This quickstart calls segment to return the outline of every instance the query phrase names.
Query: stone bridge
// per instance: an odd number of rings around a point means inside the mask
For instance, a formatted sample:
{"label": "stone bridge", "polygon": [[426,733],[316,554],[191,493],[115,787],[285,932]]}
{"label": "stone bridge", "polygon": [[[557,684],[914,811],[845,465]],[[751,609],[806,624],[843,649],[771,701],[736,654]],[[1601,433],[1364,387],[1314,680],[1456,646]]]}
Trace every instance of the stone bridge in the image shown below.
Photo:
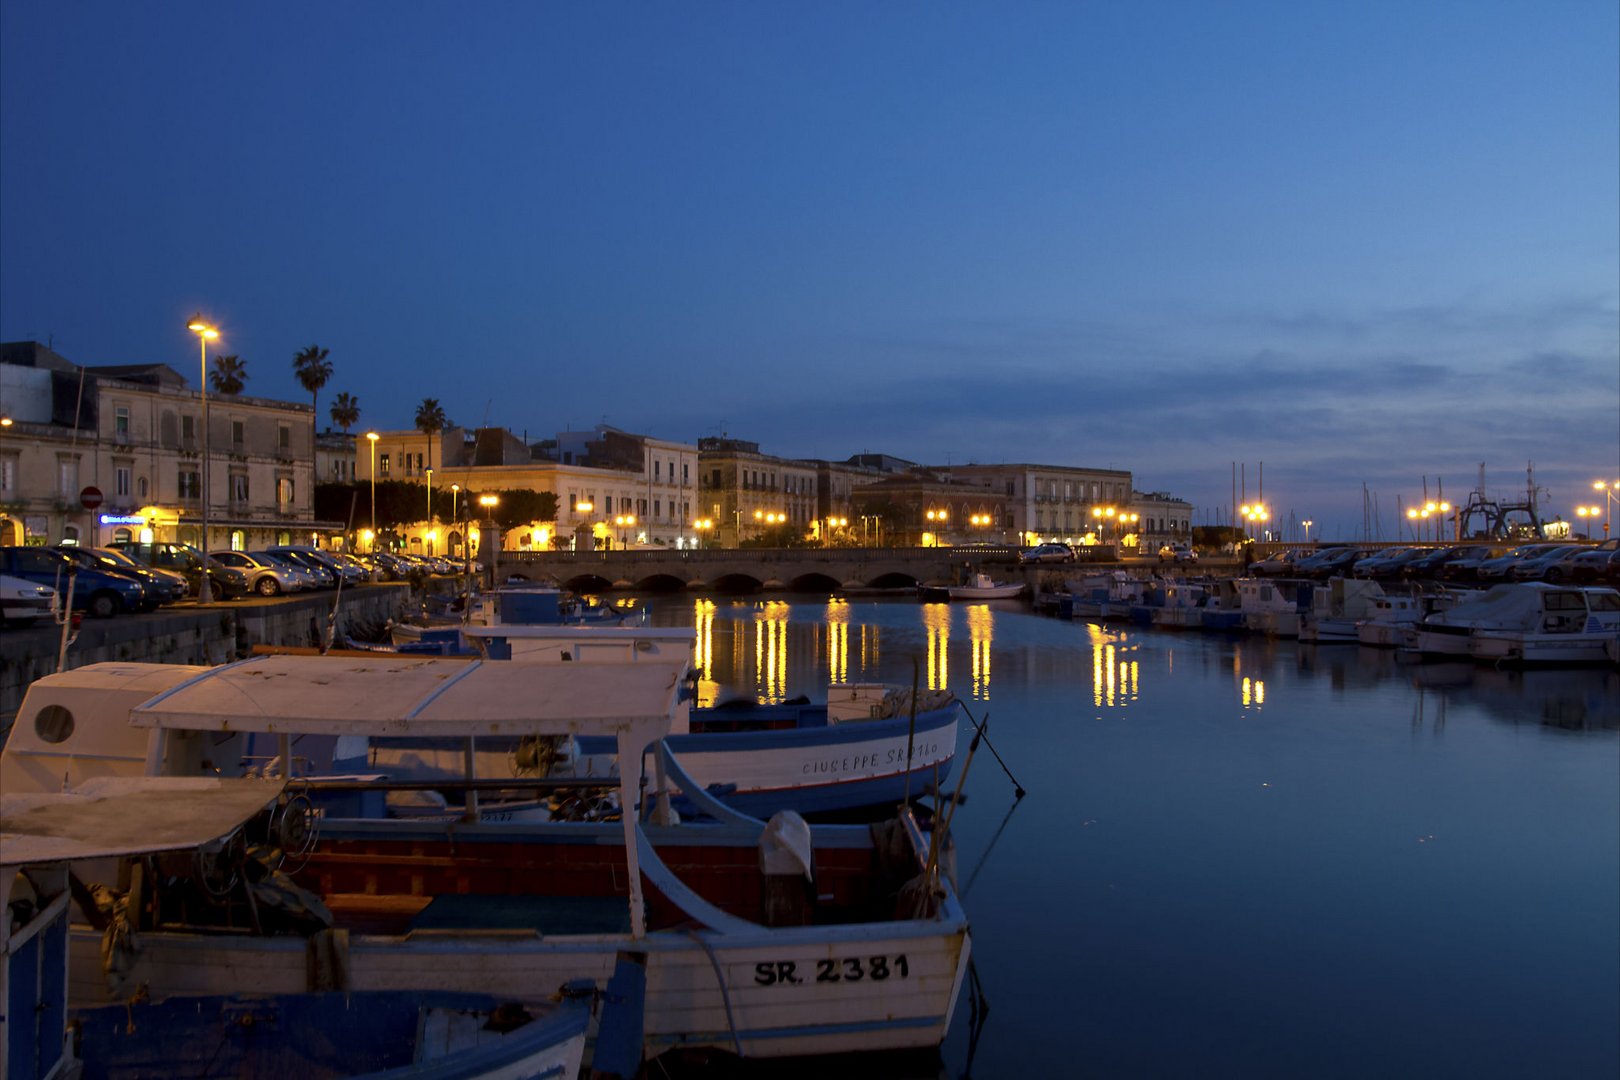
{"label": "stone bridge", "polygon": [[587,592],[615,588],[645,591],[708,590],[719,592],[748,592],[762,589],[813,592],[839,589],[915,587],[919,583],[947,583],[965,563],[977,567],[993,565],[997,577],[1007,580],[1023,578],[1027,570],[1018,566],[1018,550],[1011,547],[974,547],[966,548],[834,548],[634,550],[531,552],[501,552],[500,576],[519,574],[534,580],[549,579],[568,589]]}

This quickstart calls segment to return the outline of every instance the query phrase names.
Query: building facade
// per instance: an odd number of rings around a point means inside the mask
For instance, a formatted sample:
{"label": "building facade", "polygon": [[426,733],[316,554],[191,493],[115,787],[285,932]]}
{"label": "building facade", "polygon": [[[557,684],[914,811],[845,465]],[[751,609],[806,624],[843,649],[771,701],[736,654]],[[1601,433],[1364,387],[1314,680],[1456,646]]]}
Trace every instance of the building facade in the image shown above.
{"label": "building facade", "polygon": [[1121,514],[1131,513],[1132,479],[1129,471],[1028,464],[950,466],[936,469],[941,475],[992,490],[1005,499],[1003,526],[1008,541],[1029,545],[1049,541],[1073,544],[1107,543],[1128,545],[1136,535],[1121,523]]}
{"label": "building facade", "polygon": [[816,463],[776,457],[761,453],[756,442],[720,437],[701,438],[697,444],[700,474],[699,495],[703,519],[712,523],[712,534],[722,546],[738,546],[744,541],[760,539],[772,531],[786,525],[802,536],[810,532],[818,511]]}
{"label": "building facade", "polygon": [[[312,518],[314,467],[311,406],[238,395],[203,394],[188,387],[183,376],[165,365],[78,366],[35,341],[0,345],[0,396],[11,424],[0,430],[0,542],[37,544],[71,542],[92,546],[130,539],[182,542],[212,549],[318,542],[341,526]],[[208,537],[202,536],[203,500],[208,499]]]}

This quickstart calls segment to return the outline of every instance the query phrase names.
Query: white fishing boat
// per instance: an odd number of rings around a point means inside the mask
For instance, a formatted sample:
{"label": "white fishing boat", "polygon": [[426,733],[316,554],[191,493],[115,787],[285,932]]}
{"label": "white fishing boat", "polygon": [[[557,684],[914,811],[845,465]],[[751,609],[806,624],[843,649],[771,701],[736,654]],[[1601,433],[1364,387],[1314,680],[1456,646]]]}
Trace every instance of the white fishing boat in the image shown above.
{"label": "white fishing boat", "polygon": [[1244,628],[1252,632],[1283,638],[1299,637],[1301,613],[1310,607],[1312,594],[1316,587],[1315,582],[1285,579],[1239,578],[1234,581]]}
{"label": "white fishing boat", "polygon": [[1071,579],[1065,582],[1065,589],[1072,598],[1070,605],[1072,617],[1079,619],[1109,619],[1127,617],[1132,606],[1141,603],[1146,587],[1143,581],[1122,570]]}
{"label": "white fishing boat", "polygon": [[[312,950],[331,950],[345,991],[440,989],[514,997],[584,978],[601,988],[627,956],[643,980],[642,1044],[649,1057],[671,1047],[711,1047],[749,1057],[938,1046],[950,1024],[969,956],[968,922],[943,865],[946,845],[907,809],[885,826],[808,826],[786,814],[768,826],[716,803],[662,751],[644,774],[644,750],[665,736],[689,684],[684,660],[552,664],[402,656],[326,657],[277,655],[210,669],[135,663],[99,663],[34,682],[0,760],[0,783],[7,792],[52,791],[90,775],[195,774],[238,763],[249,731],[274,733],[281,763],[295,763],[301,737],[413,735],[462,738],[469,759],[483,739],[591,735],[616,739],[618,821],[491,825],[479,821],[481,793],[525,787],[525,781],[464,781],[466,821],[426,823],[331,810],[306,820],[315,831],[292,878],[331,918],[310,935],[253,933],[244,903],[169,912],[138,930],[141,947],[128,974],[156,996],[308,991]],[[83,1003],[105,1000],[98,937],[75,933],[72,996]],[[714,823],[675,823],[664,794],[677,785]],[[312,800],[327,785],[370,795],[370,782],[300,779]]]}
{"label": "white fishing boat", "polygon": [[[130,927],[148,902],[180,887],[175,883],[189,870],[218,871],[242,835],[259,824],[272,829],[287,805],[282,780],[197,777],[100,777],[60,792],[8,792],[0,797],[0,912],[0,1028],[0,1075],[21,1078],[190,1075],[380,1077],[389,1070],[444,1077],[576,1076],[583,1056],[593,994],[587,990],[557,1002],[504,1002],[484,994],[293,992],[155,1000],[124,979],[123,964],[140,948]],[[123,999],[109,1005],[69,1005],[69,924],[76,908],[104,920],[110,982]],[[123,910],[94,902],[112,894],[73,884],[121,867],[133,884]],[[271,902],[280,892],[273,877],[248,885]],[[145,876],[160,864],[165,874]]]}
{"label": "white fishing boat", "polygon": [[1320,644],[1342,643],[1353,644],[1358,641],[1358,624],[1373,616],[1376,610],[1376,602],[1385,595],[1381,586],[1377,581],[1343,577],[1331,579],[1325,587],[1312,590],[1310,608],[1299,616],[1298,635],[1301,642]]}
{"label": "white fishing boat", "polygon": [[[1585,597],[1567,598],[1560,595],[1571,591],[1570,587],[1551,586],[1540,581],[1500,584],[1462,599],[1450,607],[1430,613],[1410,627],[1403,649],[1423,656],[1466,658],[1473,655],[1471,641],[1475,631],[1512,631],[1528,628],[1545,613],[1549,592],[1561,594],[1552,602],[1559,605],[1578,603],[1582,613],[1586,608]],[[1553,615],[1566,620],[1574,608]]]}
{"label": "white fishing boat", "polygon": [[1164,584],[1161,591],[1161,602],[1151,609],[1150,618],[1152,626],[1168,629],[1196,628],[1202,626],[1203,610],[1209,599],[1209,592],[1204,584],[1179,581],[1172,581]]}
{"label": "white fishing boat", "polygon": [[1607,661],[1609,643],[1620,637],[1620,592],[1608,587],[1562,587],[1526,582],[1531,588],[1517,594],[1518,617],[1504,620],[1508,625],[1475,628],[1468,638],[1468,653],[1477,661],[1501,664],[1601,664]]}
{"label": "white fishing boat", "polygon": [[952,600],[991,600],[1016,598],[1023,595],[1027,590],[1027,584],[1022,582],[1008,583],[995,581],[991,576],[982,572],[974,572],[965,584],[947,586],[948,597]]}
{"label": "white fishing boat", "polygon": [[[919,691],[881,684],[832,684],[822,702],[803,700],[766,704],[738,700],[707,708],[681,701],[666,742],[689,776],[735,809],[763,818],[783,809],[815,814],[892,804],[934,788],[949,776],[956,755],[960,705],[950,691]],[[543,663],[630,663],[688,661],[695,655],[695,632],[692,628],[500,623],[462,628],[461,641],[484,658]],[[461,747],[395,739],[333,749],[319,767],[340,772],[382,771],[398,778],[418,780],[461,773]],[[584,735],[559,746],[542,748],[544,769],[553,776],[602,777],[617,768],[610,743]],[[478,752],[478,775],[485,779],[536,774],[543,761],[517,756],[511,739]],[[395,798],[398,811],[430,815],[456,812],[425,794]],[[545,817],[544,807],[505,807],[522,818]]]}

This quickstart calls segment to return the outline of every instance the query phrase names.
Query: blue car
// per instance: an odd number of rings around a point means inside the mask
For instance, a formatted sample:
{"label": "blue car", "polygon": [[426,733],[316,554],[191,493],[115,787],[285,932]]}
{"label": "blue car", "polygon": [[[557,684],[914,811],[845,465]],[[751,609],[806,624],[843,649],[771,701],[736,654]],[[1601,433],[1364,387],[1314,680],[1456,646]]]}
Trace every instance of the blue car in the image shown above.
{"label": "blue car", "polygon": [[109,617],[115,614],[139,612],[146,604],[146,590],[140,582],[125,576],[77,565],[62,553],[42,547],[0,546],[0,573],[55,588],[65,602],[70,573],[76,573],[72,602],[73,608],[97,617]]}

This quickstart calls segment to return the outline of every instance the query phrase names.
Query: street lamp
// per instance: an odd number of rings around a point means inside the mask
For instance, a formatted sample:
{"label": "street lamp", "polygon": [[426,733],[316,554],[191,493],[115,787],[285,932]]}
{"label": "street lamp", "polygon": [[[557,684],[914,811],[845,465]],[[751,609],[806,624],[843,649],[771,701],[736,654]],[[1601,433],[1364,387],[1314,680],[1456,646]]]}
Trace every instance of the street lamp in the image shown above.
{"label": "street lamp", "polygon": [[380,435],[374,431],[370,431],[365,434],[370,446],[370,484],[372,551],[375,551],[375,538],[377,526],[376,511],[376,448]]}
{"label": "street lamp", "polygon": [[1310,529],[1314,523],[1312,520],[1307,519],[1302,522],[1305,533],[1305,543],[1309,545],[1309,533]]}
{"label": "street lamp", "polygon": [[[713,519],[707,518],[701,518],[696,520],[693,524],[694,529],[701,534],[707,534],[712,532],[715,527],[715,523]],[[700,536],[700,540],[706,540],[707,536]]]}
{"label": "street lamp", "polygon": [[1603,527],[1605,537],[1609,535],[1612,518],[1612,508],[1613,504],[1620,501],[1620,479],[1611,482],[1597,481],[1593,483],[1594,490],[1602,491],[1605,496],[1605,519]]}
{"label": "street lamp", "polygon": [[478,499],[480,506],[484,508],[486,523],[482,528],[480,548],[482,552],[489,547],[488,540],[493,539],[492,549],[489,554],[490,566],[490,588],[494,589],[497,579],[497,567],[501,544],[498,528],[493,518],[494,509],[499,503],[499,497],[494,494],[482,494]]}
{"label": "street lamp", "polygon": [[1269,509],[1262,504],[1245,504],[1240,507],[1240,513],[1246,521],[1252,525],[1263,525],[1269,518]]}
{"label": "street lamp", "polygon": [[1123,512],[1118,515],[1117,520],[1122,527],[1129,526],[1133,527],[1125,534],[1128,536],[1134,533],[1134,526],[1140,519],[1139,513],[1133,512]]}
{"label": "street lamp", "polygon": [[637,518],[632,514],[614,516],[614,525],[620,530],[620,540],[621,548],[627,548],[626,530],[635,527]]}
{"label": "street lamp", "polygon": [[203,321],[199,313],[193,316],[186,327],[199,336],[201,367],[200,390],[203,408],[203,439],[201,481],[202,489],[202,502],[201,541],[203,568],[198,603],[209,604],[213,600],[211,579],[208,572],[210,468],[209,400],[207,390],[207,342],[219,338],[218,329]]}
{"label": "street lamp", "polygon": [[431,495],[431,485],[433,470],[429,467],[425,472],[427,503],[427,523],[431,526],[434,520]]}
{"label": "street lamp", "polygon": [[[452,506],[451,525],[453,531],[458,531],[455,527],[459,524],[457,514],[458,500],[460,488],[459,483],[452,483],[451,487],[452,493]],[[463,536],[463,543],[465,543],[465,537]]]}
{"label": "street lamp", "polygon": [[[1581,518],[1596,518],[1604,516],[1604,507],[1592,505],[1590,506],[1583,505],[1576,507],[1576,515]],[[1591,529],[1589,525],[1587,528],[1587,538],[1591,540]]]}

